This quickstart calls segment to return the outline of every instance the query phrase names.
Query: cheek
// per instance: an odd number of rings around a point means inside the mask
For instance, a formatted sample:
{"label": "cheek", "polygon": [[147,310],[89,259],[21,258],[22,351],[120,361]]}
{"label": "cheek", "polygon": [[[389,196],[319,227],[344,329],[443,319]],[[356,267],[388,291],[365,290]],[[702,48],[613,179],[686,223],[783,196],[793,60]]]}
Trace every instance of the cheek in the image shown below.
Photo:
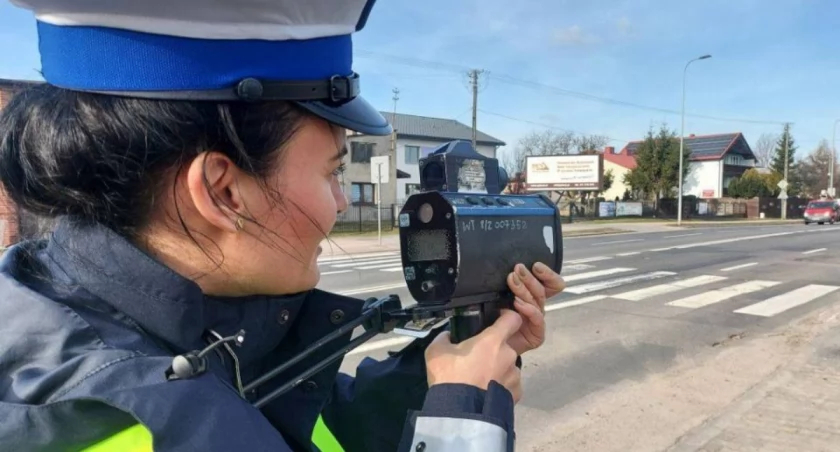
{"label": "cheek", "polygon": [[347,209],[348,205],[348,200],[339,180],[335,178],[332,184],[332,193],[333,197],[336,207],[337,212],[342,212]]}
{"label": "cheek", "polygon": [[291,219],[298,233],[305,232],[309,236],[317,236],[319,244],[325,233],[329,233],[336,221],[337,211],[346,209],[346,201],[340,185],[323,180],[319,183],[301,184],[291,190],[287,191],[284,196],[287,201],[284,211],[287,218]]}

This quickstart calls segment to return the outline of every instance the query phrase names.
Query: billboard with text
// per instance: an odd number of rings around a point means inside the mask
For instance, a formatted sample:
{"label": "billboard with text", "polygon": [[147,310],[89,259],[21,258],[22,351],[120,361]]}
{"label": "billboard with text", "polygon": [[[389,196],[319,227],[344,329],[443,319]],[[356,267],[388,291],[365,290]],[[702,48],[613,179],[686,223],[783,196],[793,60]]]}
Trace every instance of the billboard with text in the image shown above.
{"label": "billboard with text", "polygon": [[565,190],[601,191],[603,187],[603,155],[598,154],[594,155],[570,155],[526,156],[526,175],[525,188],[530,191]]}

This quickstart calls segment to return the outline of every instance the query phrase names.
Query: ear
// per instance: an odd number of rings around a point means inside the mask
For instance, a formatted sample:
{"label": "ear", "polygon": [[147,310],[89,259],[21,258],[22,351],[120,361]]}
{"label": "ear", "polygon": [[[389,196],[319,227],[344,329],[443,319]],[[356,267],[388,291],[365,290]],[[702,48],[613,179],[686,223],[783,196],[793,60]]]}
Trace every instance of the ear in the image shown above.
{"label": "ear", "polygon": [[194,158],[187,169],[187,188],[194,205],[202,217],[208,222],[219,229],[232,233],[236,233],[236,221],[244,206],[242,198],[237,186],[238,179],[242,174],[238,167],[226,155],[213,151],[205,151]]}

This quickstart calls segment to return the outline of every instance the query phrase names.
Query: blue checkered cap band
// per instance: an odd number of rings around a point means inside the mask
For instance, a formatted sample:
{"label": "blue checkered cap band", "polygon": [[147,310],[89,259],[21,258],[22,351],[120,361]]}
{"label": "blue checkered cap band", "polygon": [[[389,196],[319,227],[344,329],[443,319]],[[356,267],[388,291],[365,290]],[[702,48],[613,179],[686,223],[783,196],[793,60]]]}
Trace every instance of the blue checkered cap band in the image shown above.
{"label": "blue checkered cap band", "polygon": [[16,5],[34,12],[37,22],[42,73],[47,82],[63,88],[153,98],[232,101],[288,100],[298,102],[315,113],[329,111],[332,121],[362,133],[390,134],[390,124],[374,109],[358,96],[360,89],[359,77],[352,70],[352,34],[364,27],[375,0],[9,0]]}

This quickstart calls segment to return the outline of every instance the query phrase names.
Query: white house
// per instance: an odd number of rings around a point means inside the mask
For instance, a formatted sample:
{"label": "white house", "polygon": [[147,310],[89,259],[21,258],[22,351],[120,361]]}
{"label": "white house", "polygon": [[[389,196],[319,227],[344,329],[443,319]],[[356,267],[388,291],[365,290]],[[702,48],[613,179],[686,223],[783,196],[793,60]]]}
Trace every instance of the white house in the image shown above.
{"label": "white house", "polygon": [[[689,172],[684,183],[683,189],[685,195],[693,195],[699,198],[718,198],[727,196],[728,186],[731,180],[740,176],[749,169],[756,166],[756,157],[741,132],[732,133],[698,136],[692,134],[684,139],[684,147],[690,150],[689,165]],[[635,141],[627,144],[621,153],[634,156],[642,141]]]}
{"label": "white house", "polygon": [[[472,128],[453,119],[438,118],[382,112],[395,128],[396,143],[392,143],[392,136],[380,137],[354,133],[347,138],[351,146],[347,169],[344,176],[344,181],[351,203],[361,205],[375,203],[375,188],[370,179],[370,160],[372,156],[392,155],[389,183],[383,184],[381,196],[383,205],[400,204],[410,195],[419,189],[419,159],[445,143],[455,140],[472,140]],[[477,131],[476,138],[477,151],[483,155],[495,158],[497,150],[504,142],[481,131]],[[395,155],[391,154],[392,145],[395,149]]]}

